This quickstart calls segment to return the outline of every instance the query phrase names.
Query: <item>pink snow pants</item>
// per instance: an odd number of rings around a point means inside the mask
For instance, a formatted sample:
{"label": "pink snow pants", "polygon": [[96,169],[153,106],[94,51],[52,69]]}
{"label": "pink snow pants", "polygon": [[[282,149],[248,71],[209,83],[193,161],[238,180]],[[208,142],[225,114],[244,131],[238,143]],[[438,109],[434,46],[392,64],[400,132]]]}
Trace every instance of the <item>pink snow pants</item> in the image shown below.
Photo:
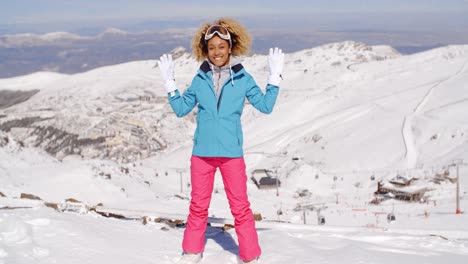
{"label": "pink snow pants", "polygon": [[221,173],[231,212],[235,219],[235,229],[238,239],[240,258],[245,261],[251,260],[259,256],[261,252],[255,227],[255,223],[248,199],[247,192],[247,179],[245,163],[243,158],[211,158],[191,156],[191,181],[192,187],[190,209],[182,245],[184,252],[199,253],[204,250],[204,243],[205,233],[207,226],[208,211],[213,190],[215,172],[218,167]]}

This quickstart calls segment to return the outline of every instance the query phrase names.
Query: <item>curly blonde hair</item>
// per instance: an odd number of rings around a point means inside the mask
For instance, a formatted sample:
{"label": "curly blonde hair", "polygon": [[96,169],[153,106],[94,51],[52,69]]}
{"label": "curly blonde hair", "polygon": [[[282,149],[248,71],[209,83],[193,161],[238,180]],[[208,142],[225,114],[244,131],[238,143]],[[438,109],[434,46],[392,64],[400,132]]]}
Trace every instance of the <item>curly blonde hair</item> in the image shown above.
{"label": "curly blonde hair", "polygon": [[202,61],[208,56],[208,52],[207,45],[204,39],[205,34],[209,27],[213,25],[220,25],[224,27],[229,31],[231,38],[232,43],[231,52],[233,56],[246,55],[249,53],[251,42],[252,42],[251,37],[245,28],[236,20],[229,18],[221,18],[210,24],[206,23],[201,26],[196,32],[194,36],[192,41],[193,55],[198,61]]}

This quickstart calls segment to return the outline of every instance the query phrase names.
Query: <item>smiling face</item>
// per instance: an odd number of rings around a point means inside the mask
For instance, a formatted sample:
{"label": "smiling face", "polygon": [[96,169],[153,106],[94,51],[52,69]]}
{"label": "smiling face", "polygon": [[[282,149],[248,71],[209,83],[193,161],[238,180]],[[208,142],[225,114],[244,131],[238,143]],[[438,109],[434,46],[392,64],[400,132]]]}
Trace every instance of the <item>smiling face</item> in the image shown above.
{"label": "smiling face", "polygon": [[208,56],[209,61],[213,64],[219,67],[220,67],[224,66],[228,64],[230,55],[230,51],[229,42],[226,40],[220,38],[219,36],[215,35],[207,42]]}

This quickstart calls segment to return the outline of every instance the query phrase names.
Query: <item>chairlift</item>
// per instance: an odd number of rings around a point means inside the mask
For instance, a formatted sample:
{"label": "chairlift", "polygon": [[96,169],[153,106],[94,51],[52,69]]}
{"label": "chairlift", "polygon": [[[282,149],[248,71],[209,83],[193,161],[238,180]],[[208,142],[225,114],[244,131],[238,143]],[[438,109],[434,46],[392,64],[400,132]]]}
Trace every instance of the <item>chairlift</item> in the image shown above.
{"label": "chairlift", "polygon": [[390,223],[396,221],[396,218],[394,214],[393,213],[389,213],[387,216],[387,221]]}
{"label": "chairlift", "polygon": [[318,225],[324,225],[326,222],[325,217],[321,215],[319,215],[318,218]]}

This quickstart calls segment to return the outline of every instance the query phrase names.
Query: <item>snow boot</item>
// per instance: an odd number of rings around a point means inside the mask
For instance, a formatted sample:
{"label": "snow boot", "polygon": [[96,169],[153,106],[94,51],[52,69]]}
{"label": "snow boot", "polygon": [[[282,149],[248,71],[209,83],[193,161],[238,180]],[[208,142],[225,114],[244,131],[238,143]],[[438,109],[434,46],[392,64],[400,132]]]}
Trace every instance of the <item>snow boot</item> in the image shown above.
{"label": "snow boot", "polygon": [[260,259],[258,257],[254,259],[253,260],[241,262],[244,264],[259,264],[260,263],[258,259]]}
{"label": "snow boot", "polygon": [[200,262],[202,258],[202,254],[200,253],[188,253],[184,252],[181,258],[177,263],[178,264],[193,264],[198,263]]}

